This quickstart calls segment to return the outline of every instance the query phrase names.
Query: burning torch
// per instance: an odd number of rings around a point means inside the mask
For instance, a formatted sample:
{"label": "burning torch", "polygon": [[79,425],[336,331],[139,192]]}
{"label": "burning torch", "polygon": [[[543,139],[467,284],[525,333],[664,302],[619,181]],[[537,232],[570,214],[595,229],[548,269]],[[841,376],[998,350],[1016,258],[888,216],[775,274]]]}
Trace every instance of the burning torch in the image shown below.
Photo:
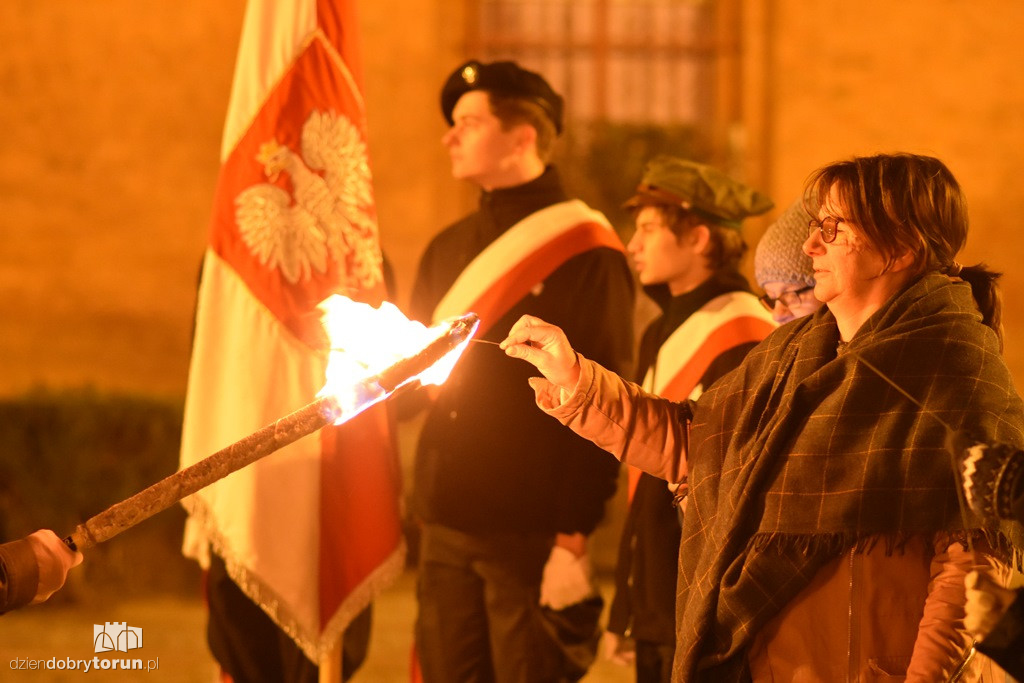
{"label": "burning torch", "polygon": [[[360,361],[356,361],[365,373],[361,378],[349,381],[337,391],[329,390],[332,358],[328,367],[329,383],[316,400],[190,466],[171,475],[83,522],[64,541],[73,550],[84,550],[107,540],[233,472],[330,424],[341,424],[374,404],[386,399],[399,388],[417,379],[428,381],[424,375],[446,358],[449,372],[480,324],[477,314],[470,313],[443,322],[429,329],[410,321],[404,321],[421,329],[430,340],[417,351],[393,361],[381,370],[373,371]],[[345,355],[345,349],[336,347],[329,320],[324,320],[333,351]],[[371,307],[346,300],[344,306]]]}

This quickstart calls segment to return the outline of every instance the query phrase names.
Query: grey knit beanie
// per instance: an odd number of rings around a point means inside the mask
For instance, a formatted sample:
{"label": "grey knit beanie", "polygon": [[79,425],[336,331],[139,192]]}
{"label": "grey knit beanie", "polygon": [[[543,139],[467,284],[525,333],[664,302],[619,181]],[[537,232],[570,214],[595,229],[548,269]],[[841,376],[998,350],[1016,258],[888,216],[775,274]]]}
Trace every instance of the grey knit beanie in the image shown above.
{"label": "grey knit beanie", "polygon": [[803,207],[803,200],[799,199],[784,211],[766,231],[756,246],[754,266],[756,282],[761,286],[769,282],[791,283],[803,286],[812,286],[816,283],[813,276],[812,259],[802,252],[802,246],[808,235],[808,222],[812,218]]}

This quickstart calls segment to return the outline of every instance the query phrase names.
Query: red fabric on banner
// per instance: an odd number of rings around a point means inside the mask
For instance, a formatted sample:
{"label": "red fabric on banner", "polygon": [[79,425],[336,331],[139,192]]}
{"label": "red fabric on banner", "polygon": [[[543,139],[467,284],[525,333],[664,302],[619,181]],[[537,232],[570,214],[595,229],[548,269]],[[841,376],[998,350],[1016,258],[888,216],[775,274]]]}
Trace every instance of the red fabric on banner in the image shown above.
{"label": "red fabric on banner", "polygon": [[[320,357],[326,352],[316,305],[333,292],[376,305],[386,298],[380,270],[380,254],[366,149],[365,115],[359,85],[354,3],[349,0],[316,0],[317,24],[285,59],[282,73],[269,74],[270,87],[258,92],[258,105],[223,161],[215,193],[209,247],[281,327],[281,348],[300,357]],[[319,543],[319,552],[309,557],[288,557],[288,563],[318,563],[317,590],[308,590],[319,617],[320,633],[298,633],[305,610],[286,603],[289,595],[308,593],[291,586],[287,596],[271,585],[257,586],[264,576],[258,562],[278,551],[272,539],[263,539],[257,518],[289,518],[289,510],[272,509],[257,494],[239,497],[251,510],[251,530],[215,528],[216,510],[199,515],[216,552],[225,554],[234,580],[258,604],[257,594],[273,597],[261,605],[273,619],[288,619],[288,632],[314,662],[326,654],[342,630],[401,569],[404,550],[399,513],[400,474],[386,404],[377,404],[344,425],[324,428],[313,437],[319,442],[319,490],[293,490],[306,501],[320,501],[318,528],[307,527]],[[281,13],[308,9],[253,2],[248,10],[263,20],[245,22],[260,50],[270,51],[288,43],[302,19],[282,28]],[[190,399],[201,417],[205,405],[231,399],[232,390],[220,391],[232,377],[209,373],[190,380]],[[224,331],[197,318],[197,339],[211,329],[204,348],[227,353],[248,330],[231,330],[231,340],[215,338]],[[265,394],[241,397],[256,408],[283,388],[264,381]],[[271,147],[283,161],[275,173],[267,163]],[[326,134],[340,130],[348,135],[340,146]],[[360,182],[350,184],[342,173],[352,167]],[[245,226],[245,211],[261,212]],[[240,50],[239,74],[252,73],[242,68],[246,55]],[[253,63],[272,62],[256,51]],[[220,501],[237,489],[224,486]],[[235,538],[243,551],[233,558]],[[265,424],[283,416],[267,414]],[[291,359],[281,367],[302,366]],[[295,387],[311,384],[309,377]]]}
{"label": "red fabric on banner", "polygon": [[322,474],[321,507],[322,512],[320,593],[321,605],[321,626],[326,627],[329,619],[367,576],[368,572],[394,553],[401,540],[397,504],[400,478],[396,458],[390,457],[381,460],[393,467],[368,467],[366,459],[388,453],[395,447],[388,428],[386,406],[380,403],[340,428],[327,429],[322,432]]}
{"label": "red fabric on banner", "polygon": [[354,1],[334,0],[317,0],[317,8],[318,24],[331,45],[335,46],[354,79],[356,87],[362,90],[362,65],[360,56],[358,35],[354,28],[358,25]]}
{"label": "red fabric on banner", "polygon": [[[340,73],[325,45],[320,40],[313,40],[267,98],[256,118],[224,163],[216,188],[211,247],[236,270],[250,289],[296,336],[313,346],[319,323],[309,317],[319,302],[339,288],[346,264],[331,260],[323,273],[313,272],[309,281],[297,285],[289,284],[279,270],[267,268],[243,241],[236,219],[236,197],[255,182],[272,184],[289,193],[295,190],[291,176],[282,173],[277,179],[268,179],[258,158],[261,145],[271,139],[290,149],[301,150],[303,127],[313,110],[331,110],[343,114],[359,125],[362,121],[361,107],[344,75]],[[352,296],[376,305],[384,298],[382,290],[362,292],[360,297]]]}

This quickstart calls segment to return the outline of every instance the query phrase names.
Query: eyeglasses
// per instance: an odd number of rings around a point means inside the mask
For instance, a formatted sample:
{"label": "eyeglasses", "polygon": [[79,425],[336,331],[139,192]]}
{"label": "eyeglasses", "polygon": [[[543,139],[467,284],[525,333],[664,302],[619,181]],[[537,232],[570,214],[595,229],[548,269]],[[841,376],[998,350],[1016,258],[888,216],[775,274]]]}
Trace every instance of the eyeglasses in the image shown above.
{"label": "eyeglasses", "polygon": [[791,308],[801,303],[803,295],[814,290],[814,286],[812,285],[795,290],[787,291],[782,293],[776,298],[771,297],[767,293],[760,296],[758,299],[763,306],[770,312],[775,310],[776,304],[780,302],[787,308]]}
{"label": "eyeglasses", "polygon": [[808,230],[809,234],[815,230],[820,231],[821,238],[824,243],[831,243],[835,241],[838,230],[838,225],[846,220],[845,219],[830,216],[820,221],[817,219],[811,219],[808,224]]}

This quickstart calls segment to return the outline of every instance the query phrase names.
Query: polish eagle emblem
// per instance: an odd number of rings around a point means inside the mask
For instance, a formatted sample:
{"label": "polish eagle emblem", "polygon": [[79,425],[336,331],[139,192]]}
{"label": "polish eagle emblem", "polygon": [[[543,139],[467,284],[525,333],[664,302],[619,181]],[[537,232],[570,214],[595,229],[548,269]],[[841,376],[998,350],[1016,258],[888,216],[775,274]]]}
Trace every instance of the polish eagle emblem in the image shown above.
{"label": "polish eagle emblem", "polygon": [[[337,262],[345,280],[341,285],[350,290],[367,289],[382,280],[381,256],[378,246],[376,220],[372,214],[373,196],[366,147],[359,130],[346,116],[324,111],[314,111],[302,126],[300,154],[272,139],[262,144],[256,157],[270,182],[255,184],[241,191],[235,199],[236,220],[243,242],[264,266],[277,269],[291,285],[308,279],[315,273],[325,274],[331,259]],[[291,179],[292,194],[273,183],[283,172]]]}

